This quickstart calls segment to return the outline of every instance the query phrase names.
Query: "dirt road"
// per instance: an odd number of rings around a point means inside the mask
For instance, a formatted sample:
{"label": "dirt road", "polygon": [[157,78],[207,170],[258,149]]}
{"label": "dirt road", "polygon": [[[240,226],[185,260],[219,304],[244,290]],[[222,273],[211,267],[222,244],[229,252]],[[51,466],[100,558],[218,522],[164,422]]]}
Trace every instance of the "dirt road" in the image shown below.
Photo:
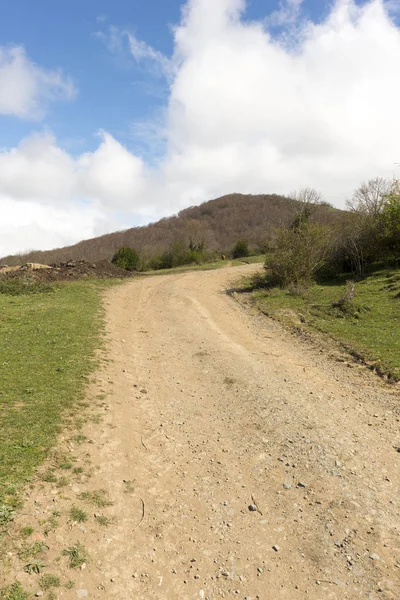
{"label": "dirt road", "polygon": [[[71,505],[81,505],[80,493],[105,488],[113,506],[93,510],[97,515],[84,527],[61,520],[61,527],[47,536],[49,570],[76,581],[74,589],[57,588],[57,597],[70,599],[78,597],[148,600],[183,600],[233,598],[259,600],[399,599],[400,593],[399,468],[400,463],[399,394],[394,388],[386,388],[376,377],[332,360],[264,318],[251,316],[223,292],[234,278],[255,268],[251,265],[237,268],[146,278],[126,284],[107,292],[107,354],[109,359],[89,393],[92,399],[101,392],[105,394],[103,423],[88,423],[83,430],[91,442],[80,445],[67,444],[68,451],[94,466],[92,477],[75,482],[61,492],[48,489],[30,492],[19,524],[30,521],[34,510],[38,520],[49,514],[51,493],[62,516]],[[63,548],[78,540],[87,547],[90,557],[85,568],[70,572],[64,560],[56,561]],[[98,512],[116,520],[106,528],[97,526]],[[29,581],[29,575],[18,573],[20,581]]]}

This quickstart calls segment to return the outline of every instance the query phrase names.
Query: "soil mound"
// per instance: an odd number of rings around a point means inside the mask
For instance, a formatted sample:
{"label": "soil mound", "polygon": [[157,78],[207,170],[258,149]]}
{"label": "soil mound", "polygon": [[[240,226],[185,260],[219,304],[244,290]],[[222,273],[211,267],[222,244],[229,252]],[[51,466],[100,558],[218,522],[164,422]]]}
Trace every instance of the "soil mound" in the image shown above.
{"label": "soil mound", "polygon": [[28,263],[19,267],[7,267],[5,266],[0,268],[0,277],[5,278],[18,278],[25,277],[29,273],[29,277],[39,282],[68,281],[89,278],[103,279],[132,277],[132,272],[127,271],[116,266],[106,260],[104,260],[93,263],[81,260],[82,261],[70,261],[63,263],[49,265],[45,265],[36,263]]}

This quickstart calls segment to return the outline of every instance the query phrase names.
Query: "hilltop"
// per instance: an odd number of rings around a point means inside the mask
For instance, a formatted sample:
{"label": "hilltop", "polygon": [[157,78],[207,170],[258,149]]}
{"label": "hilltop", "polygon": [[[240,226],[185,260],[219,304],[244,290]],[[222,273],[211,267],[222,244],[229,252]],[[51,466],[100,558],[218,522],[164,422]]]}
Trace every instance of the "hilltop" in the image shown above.
{"label": "hilltop", "polygon": [[[74,245],[47,251],[32,251],[23,255],[8,256],[1,259],[0,264],[17,265],[29,262],[35,263],[50,264],[74,260],[97,261],[111,258],[118,249],[124,246],[134,247],[143,256],[151,257],[162,252],[175,242],[182,241],[188,244],[191,238],[197,244],[204,241],[207,250],[228,253],[239,239],[247,240],[251,249],[262,248],[263,243],[275,228],[288,225],[294,218],[299,203],[290,198],[273,194],[265,195],[230,194],[178,212],[178,214],[141,227],[135,227],[82,241]],[[320,222],[327,223],[336,220],[342,212],[325,204],[318,206],[314,219]]]}

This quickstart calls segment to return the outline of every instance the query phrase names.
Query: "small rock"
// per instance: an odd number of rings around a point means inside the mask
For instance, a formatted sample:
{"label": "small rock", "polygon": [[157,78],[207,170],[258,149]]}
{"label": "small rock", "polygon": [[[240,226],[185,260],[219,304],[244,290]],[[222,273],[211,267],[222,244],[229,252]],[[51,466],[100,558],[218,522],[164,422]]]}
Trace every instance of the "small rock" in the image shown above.
{"label": "small rock", "polygon": [[296,487],[299,488],[306,488],[307,486],[307,484],[302,482],[299,482]]}
{"label": "small rock", "polygon": [[280,551],[280,547],[278,545],[274,545],[272,548],[275,552],[279,552]]}
{"label": "small rock", "polygon": [[134,578],[138,578],[138,576],[139,576],[137,572],[136,572],[131,576]]}
{"label": "small rock", "polygon": [[253,512],[257,511],[257,507],[253,504],[252,504],[248,506],[249,511]]}
{"label": "small rock", "polygon": [[77,591],[77,595],[79,598],[83,598],[88,597],[88,591],[85,589],[78,589]]}
{"label": "small rock", "polygon": [[291,484],[285,483],[283,484],[283,488],[287,490],[291,489],[292,485],[291,487]]}
{"label": "small rock", "polygon": [[144,388],[139,391],[143,394],[147,394],[148,393],[147,389]]}
{"label": "small rock", "polygon": [[369,557],[371,560],[378,561],[380,560],[380,556],[378,554],[374,553],[373,553],[369,555]]}
{"label": "small rock", "polygon": [[43,591],[39,591],[35,593],[35,597],[42,597],[44,596],[44,592]]}

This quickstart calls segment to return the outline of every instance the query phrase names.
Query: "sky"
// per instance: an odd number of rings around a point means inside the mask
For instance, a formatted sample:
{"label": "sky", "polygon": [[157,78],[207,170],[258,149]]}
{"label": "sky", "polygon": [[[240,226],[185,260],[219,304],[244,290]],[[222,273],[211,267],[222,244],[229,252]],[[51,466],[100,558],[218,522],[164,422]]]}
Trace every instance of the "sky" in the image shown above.
{"label": "sky", "polygon": [[340,208],[362,181],[379,176],[400,176],[400,0],[94,0],[3,0],[0,4],[0,256],[35,249],[49,249],[113,231],[144,224],[175,213],[184,208],[231,192],[288,194],[307,185],[320,190],[327,201]]}

